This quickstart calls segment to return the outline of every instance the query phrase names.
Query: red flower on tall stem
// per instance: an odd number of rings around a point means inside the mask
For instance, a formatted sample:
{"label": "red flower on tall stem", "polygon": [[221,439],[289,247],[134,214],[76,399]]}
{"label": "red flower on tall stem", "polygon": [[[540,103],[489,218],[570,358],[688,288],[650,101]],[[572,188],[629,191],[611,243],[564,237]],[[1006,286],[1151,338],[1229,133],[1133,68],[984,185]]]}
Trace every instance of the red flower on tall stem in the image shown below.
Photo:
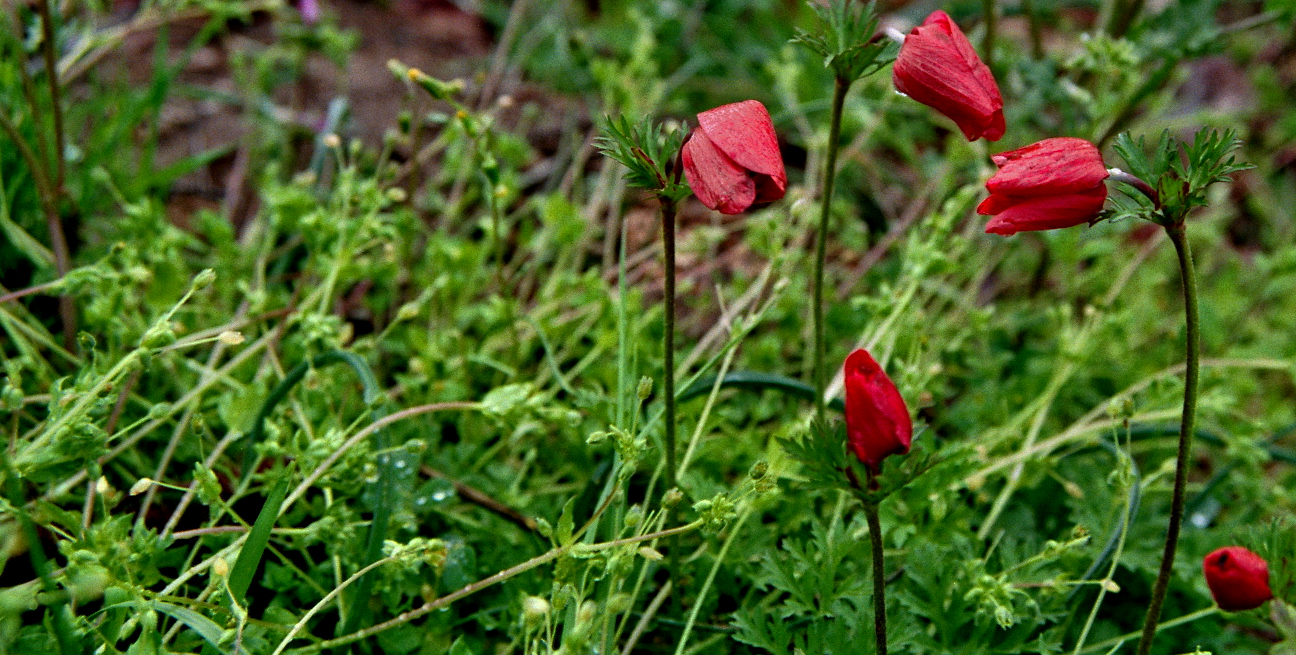
{"label": "red flower on tall stem", "polygon": [[1093,143],[1080,138],[1060,137],[1047,139],[1025,147],[992,156],[993,162],[1000,168],[985,184],[991,195],[977,207],[977,213],[996,216],[986,225],[986,232],[1008,236],[1018,232],[1063,228],[1088,223],[1098,217],[1108,194],[1104,181],[1109,175],[1098,149]]}
{"label": "red flower on tall stem", "polygon": [[755,203],[775,201],[783,197],[786,189],[786,177],[775,131],[768,111],[758,100],[747,100],[714,108],[698,114],[698,125],[682,148],[682,158],[685,176],[693,192],[704,205],[725,214],[739,214]]}
{"label": "red flower on tall stem", "polygon": [[906,36],[894,64],[893,81],[897,90],[940,112],[955,122],[969,142],[983,137],[996,142],[1005,132],[1002,97],[992,74],[979,58],[964,34],[944,11],[937,10]]}
{"label": "red flower on tall stem", "polygon": [[848,443],[858,458],[875,474],[880,471],[882,459],[892,454],[904,454],[909,452],[912,436],[912,422],[907,408],[895,385],[867,351],[858,348],[847,357],[844,367],[845,395],[845,414]]}
{"label": "red flower on tall stem", "polygon": [[1203,559],[1203,572],[1213,597],[1220,608],[1227,611],[1241,611],[1256,608],[1273,597],[1269,584],[1268,564],[1263,558],[1246,548],[1238,546],[1229,546],[1214,550]]}

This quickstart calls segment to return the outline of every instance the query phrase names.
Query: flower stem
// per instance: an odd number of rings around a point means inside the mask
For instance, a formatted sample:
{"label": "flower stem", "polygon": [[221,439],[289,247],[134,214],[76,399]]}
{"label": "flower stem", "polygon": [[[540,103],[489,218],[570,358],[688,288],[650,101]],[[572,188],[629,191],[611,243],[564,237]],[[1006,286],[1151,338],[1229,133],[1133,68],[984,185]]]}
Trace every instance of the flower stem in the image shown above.
{"label": "flower stem", "polygon": [[[873,501],[865,500],[864,509],[869,530],[872,554],[872,566],[876,651],[877,655],[887,655],[887,638],[885,596],[885,577],[884,560],[878,503]],[[872,473],[868,484],[872,486]]]}
{"label": "flower stem", "polygon": [[995,0],[983,0],[983,19],[985,26],[985,32],[983,37],[981,58],[987,68],[993,67],[994,49],[996,40],[997,24],[997,9]]}
{"label": "flower stem", "polygon": [[[42,48],[50,97],[54,137],[53,166],[53,185],[46,206],[47,226],[60,277],[65,276],[71,268],[69,248],[62,222],[57,210],[58,202],[64,194],[65,175],[63,110],[61,104],[61,92],[57,64],[55,27],[53,23],[54,17],[50,0],[43,0],[36,5],[42,24]],[[59,312],[63,323],[64,347],[70,350],[75,344],[77,318],[75,305],[72,296],[65,294],[59,297]]]}
{"label": "flower stem", "polygon": [[1171,574],[1184,510],[1186,475],[1194,428],[1198,389],[1200,347],[1198,302],[1194,268],[1184,222],[1182,218],[1166,226],[1167,234],[1174,245],[1179,258],[1185,306],[1186,328],[1186,367],[1184,397],[1170,517],[1159,574],[1154,586],[1136,655],[1146,655],[1150,652]]}
{"label": "flower stem", "polygon": [[662,223],[664,247],[664,302],[663,388],[665,407],[664,447],[666,456],[666,479],[665,490],[676,488],[676,419],[674,366],[675,298],[676,294],[675,263],[675,231],[676,205],[675,201],[662,196]]}
{"label": "flower stem", "polygon": [[820,222],[816,240],[816,258],[814,267],[812,311],[814,336],[812,377],[815,390],[815,403],[816,419],[820,425],[826,424],[826,333],[823,303],[824,272],[826,256],[826,245],[835,177],[844,100],[851,84],[848,79],[837,75],[835,81],[826,164],[824,174]]}

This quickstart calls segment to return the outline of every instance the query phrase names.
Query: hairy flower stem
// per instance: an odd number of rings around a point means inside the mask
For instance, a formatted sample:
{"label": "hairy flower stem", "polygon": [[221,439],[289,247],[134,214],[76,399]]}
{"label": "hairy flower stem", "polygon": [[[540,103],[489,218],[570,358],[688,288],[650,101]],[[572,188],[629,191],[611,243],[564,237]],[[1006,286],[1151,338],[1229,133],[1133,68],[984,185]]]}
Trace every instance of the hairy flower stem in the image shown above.
{"label": "hairy flower stem", "polygon": [[1149,655],[1171,575],[1184,510],[1186,475],[1191,448],[1198,394],[1200,347],[1198,302],[1194,268],[1184,222],[1182,217],[1165,227],[1179,257],[1185,306],[1186,330],[1186,365],[1184,397],[1170,517],[1159,574],[1154,586],[1136,655]]}
{"label": "hairy flower stem", "polygon": [[[876,649],[877,655],[887,655],[887,637],[885,595],[885,575],[883,550],[878,503],[867,500],[863,503],[871,542],[873,589]],[[874,484],[870,473],[869,478],[869,487]]]}
{"label": "hairy flower stem", "polygon": [[835,81],[828,146],[824,175],[819,229],[816,235],[816,257],[813,276],[812,309],[814,338],[812,372],[815,395],[815,418],[821,426],[826,424],[826,332],[823,303],[824,272],[826,256],[826,246],[835,176],[844,101],[852,81],[838,75]]}
{"label": "hairy flower stem", "polygon": [[662,197],[662,222],[664,249],[664,293],[663,386],[665,414],[664,446],[666,457],[666,479],[665,490],[676,488],[676,424],[674,354],[675,308],[676,285],[675,274],[675,233],[676,201]]}

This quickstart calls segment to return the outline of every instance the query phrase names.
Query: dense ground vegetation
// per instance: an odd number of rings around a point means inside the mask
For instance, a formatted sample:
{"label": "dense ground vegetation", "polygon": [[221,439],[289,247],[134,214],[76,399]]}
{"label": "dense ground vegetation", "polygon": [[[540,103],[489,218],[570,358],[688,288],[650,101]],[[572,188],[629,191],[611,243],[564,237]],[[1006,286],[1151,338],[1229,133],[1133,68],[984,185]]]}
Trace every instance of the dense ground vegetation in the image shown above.
{"label": "dense ground vegetation", "polygon": [[[788,40],[819,23],[810,7],[782,0],[479,2],[321,0],[321,15],[275,0],[7,1],[0,23],[0,425],[6,440],[0,522],[0,652],[417,653],[874,653],[869,527],[855,497],[825,485],[793,454],[828,431],[845,454],[840,410],[814,425],[809,292],[834,80],[820,56]],[[1294,653],[1296,630],[1264,609],[1230,614],[1213,606],[1201,558],[1222,545],[1243,544],[1268,558],[1274,595],[1296,601],[1296,268],[1296,7],[1289,0],[879,2],[880,26],[905,32],[939,7],[960,23],[1000,84],[1009,131],[998,143],[968,142],[953,123],[894,91],[889,67],[854,84],[845,100],[827,250],[826,358],[836,368],[853,348],[866,347],[894,380],[916,422],[912,452],[886,460],[886,475],[914,478],[880,503],[893,653],[1132,653],[1163,551],[1184,388],[1184,314],[1176,252],[1158,226],[1134,219],[1000,238],[976,215],[995,154],[1058,135],[1091,139],[1115,167],[1117,134],[1191,142],[1201,129],[1231,130],[1250,169],[1232,173],[1187,220],[1200,288],[1202,367],[1185,521],[1154,653]],[[694,127],[698,111],[753,97],[770,109],[788,174],[786,197],[728,217],[688,199],[678,208],[678,301],[665,309],[657,201],[627,185],[623,167],[599,153],[605,115]],[[675,311],[678,453],[673,477],[663,470],[662,336],[667,311]]]}

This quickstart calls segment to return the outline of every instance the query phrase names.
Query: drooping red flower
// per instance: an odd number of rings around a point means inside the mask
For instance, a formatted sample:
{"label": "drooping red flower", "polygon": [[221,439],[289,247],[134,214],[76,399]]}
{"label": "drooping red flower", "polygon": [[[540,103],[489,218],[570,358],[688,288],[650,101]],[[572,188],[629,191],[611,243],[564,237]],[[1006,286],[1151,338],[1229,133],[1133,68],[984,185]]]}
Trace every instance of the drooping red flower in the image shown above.
{"label": "drooping red flower", "polygon": [[940,112],[955,122],[970,142],[982,137],[996,142],[1005,132],[1002,97],[994,78],[988,68],[979,58],[964,34],[944,11],[936,10],[906,36],[894,64],[893,81],[897,90]]}
{"label": "drooping red flower", "polygon": [[786,175],[771,118],[763,104],[755,100],[747,100],[714,108],[698,114],[698,126],[683,147],[682,156],[685,176],[693,192],[704,205],[725,214],[739,214],[756,202],[769,202],[783,198],[786,187]]}
{"label": "drooping red flower", "polygon": [[1098,149],[1093,143],[1079,138],[1059,137],[1047,139],[1025,147],[992,156],[993,162],[1000,168],[985,184],[991,195],[977,207],[978,214],[996,216],[986,225],[986,232],[1008,236],[1018,232],[1062,228],[1088,223],[1101,212],[1108,193],[1104,181],[1109,175]]}
{"label": "drooping red flower", "polygon": [[1268,564],[1263,558],[1246,548],[1238,546],[1230,546],[1216,549],[1203,559],[1203,572],[1213,597],[1220,608],[1227,611],[1241,611],[1256,608],[1273,597],[1269,584]]}
{"label": "drooping red flower", "polygon": [[892,454],[904,454],[909,452],[912,436],[912,422],[907,408],[895,385],[867,351],[858,348],[847,357],[844,367],[845,393],[845,416],[848,444],[859,459],[876,474],[880,469],[882,460]]}

